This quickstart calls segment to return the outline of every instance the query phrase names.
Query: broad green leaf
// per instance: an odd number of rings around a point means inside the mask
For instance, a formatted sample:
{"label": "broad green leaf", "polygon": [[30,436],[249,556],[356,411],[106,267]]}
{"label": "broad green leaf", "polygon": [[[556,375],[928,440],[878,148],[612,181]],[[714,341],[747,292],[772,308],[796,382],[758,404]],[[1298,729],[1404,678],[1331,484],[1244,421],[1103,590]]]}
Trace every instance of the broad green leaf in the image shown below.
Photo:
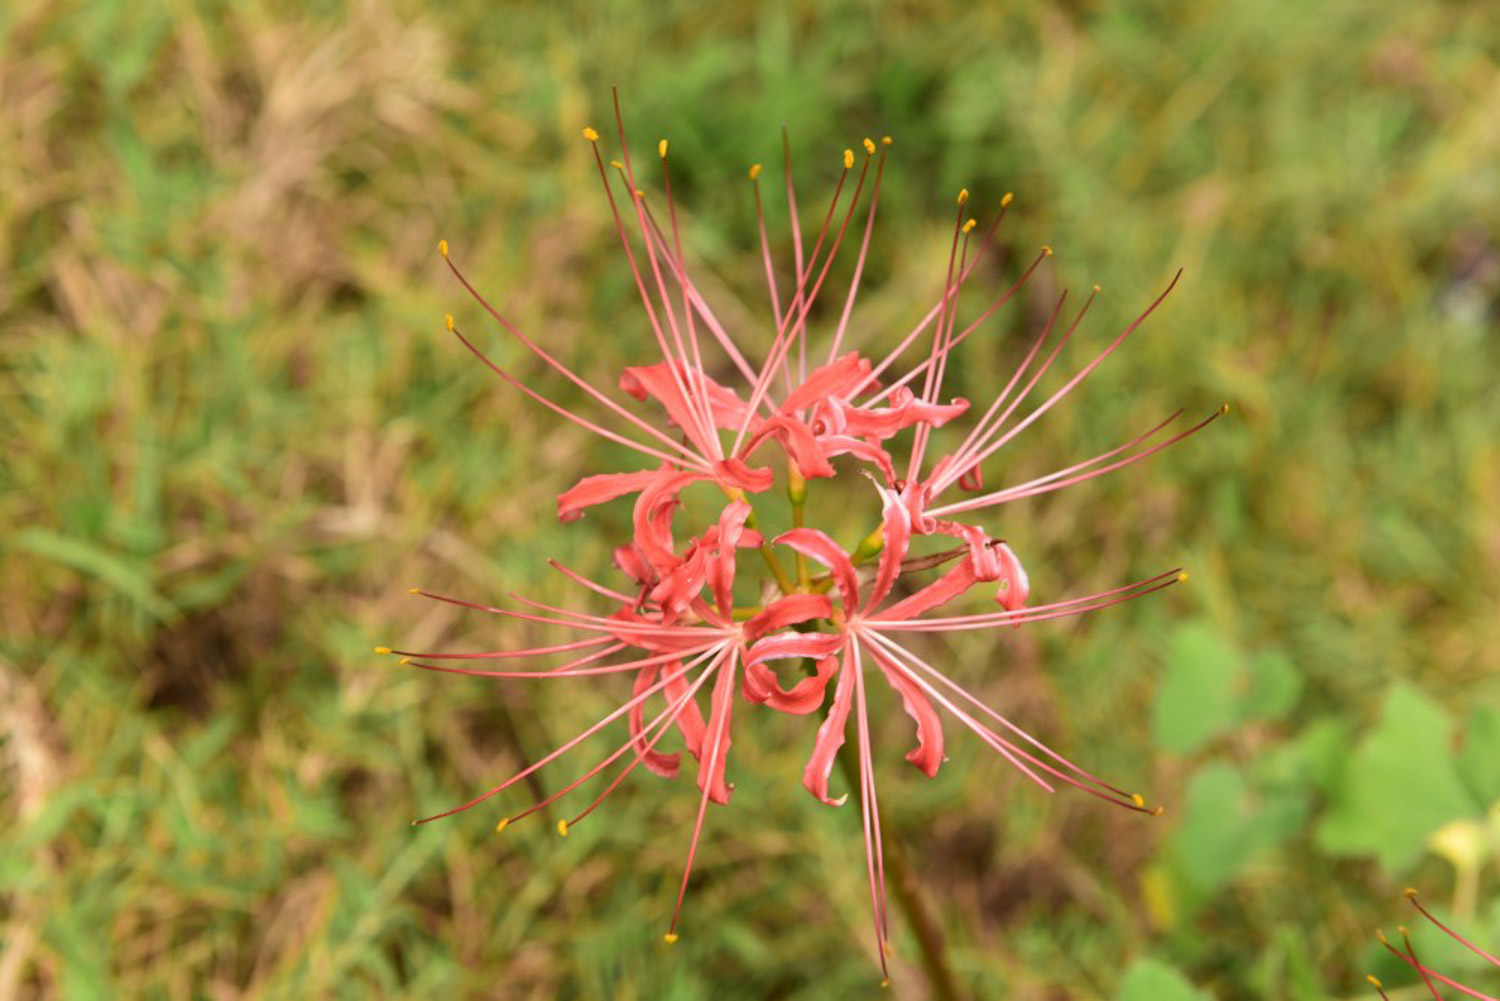
{"label": "broad green leaf", "polygon": [[1241,683],[1242,665],[1239,653],[1205,623],[1191,623],[1179,629],[1173,639],[1165,677],[1156,699],[1154,721],[1155,738],[1165,749],[1181,754],[1190,753],[1224,731],[1234,722],[1236,714],[1236,687]]}
{"label": "broad green leaf", "polygon": [[1302,688],[1302,676],[1293,660],[1282,651],[1268,651],[1253,658],[1250,665],[1250,685],[1241,707],[1241,719],[1279,719],[1294,707]]}
{"label": "broad green leaf", "polygon": [[1490,706],[1483,706],[1475,709],[1469,716],[1465,730],[1462,749],[1457,757],[1456,766],[1460,777],[1470,792],[1481,805],[1488,805],[1500,801],[1500,710]]}
{"label": "broad green leaf", "polygon": [[1179,970],[1161,961],[1149,957],[1136,961],[1125,976],[1118,997],[1119,1001],[1211,1001],[1211,995],[1194,987]]}
{"label": "broad green leaf", "polygon": [[1192,897],[1203,899],[1236,877],[1245,864],[1295,831],[1300,825],[1306,808],[1301,795],[1282,793],[1257,796],[1238,769],[1216,761],[1205,766],[1193,776],[1186,794],[1185,818],[1171,840],[1171,859],[1183,889]]}
{"label": "broad green leaf", "polygon": [[1460,780],[1448,750],[1449,719],[1443,710],[1421,692],[1400,684],[1388,693],[1378,726],[1362,740],[1342,781],[1330,789],[1331,802],[1316,835],[1320,846],[1336,855],[1374,855],[1388,872],[1396,872],[1415,862],[1431,834],[1448,821],[1479,813],[1473,798]]}

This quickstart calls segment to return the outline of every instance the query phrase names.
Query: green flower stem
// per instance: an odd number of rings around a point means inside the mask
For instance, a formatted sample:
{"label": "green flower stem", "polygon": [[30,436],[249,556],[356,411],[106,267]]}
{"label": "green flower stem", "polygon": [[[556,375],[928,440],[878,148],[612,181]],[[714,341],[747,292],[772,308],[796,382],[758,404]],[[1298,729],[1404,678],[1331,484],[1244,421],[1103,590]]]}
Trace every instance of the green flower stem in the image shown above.
{"label": "green flower stem", "polygon": [[[787,471],[788,479],[787,494],[791,504],[793,525],[797,528],[804,528],[807,491],[807,482],[793,461],[788,460]],[[795,558],[798,586],[801,591],[808,591],[810,582],[810,575],[806,557],[801,552],[797,552]]]}

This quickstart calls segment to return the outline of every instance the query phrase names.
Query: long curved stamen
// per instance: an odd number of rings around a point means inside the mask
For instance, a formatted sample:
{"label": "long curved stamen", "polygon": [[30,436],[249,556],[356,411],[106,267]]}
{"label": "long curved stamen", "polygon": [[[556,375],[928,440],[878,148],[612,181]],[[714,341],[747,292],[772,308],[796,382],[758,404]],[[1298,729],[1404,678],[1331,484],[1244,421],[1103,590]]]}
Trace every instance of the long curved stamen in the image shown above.
{"label": "long curved stamen", "polygon": [[1405,898],[1430,922],[1456,941],[1478,956],[1486,960],[1496,967],[1500,967],[1500,958],[1481,948],[1454,930],[1431,913],[1420,901],[1416,890],[1409,888],[1404,891]]}
{"label": "long curved stamen", "polygon": [[[1009,436],[1001,438],[997,444],[991,441],[1049,370],[1080,325],[1098,295],[1098,286],[1092,291],[1050,352],[1002,413],[995,415],[1003,397],[998,396],[955,454],[943,477],[944,486],[951,485],[968,469],[977,466],[1008,440]],[[1042,332],[1042,339],[1050,335],[1057,313],[1055,312]],[[1023,364],[1028,366],[1033,356],[1029,353]],[[1009,383],[1003,393],[1008,393],[1015,381]],[[938,494],[937,484],[933,483],[933,496]],[[1043,410],[1039,406],[1032,419]],[[1018,433],[1024,422],[1011,433]],[[1059,299],[1059,310],[1065,295]],[[1052,400],[1042,405],[1049,406]]]}
{"label": "long curved stamen", "polygon": [[883,977],[889,978],[887,959],[889,948],[889,934],[885,887],[884,857],[878,800],[875,784],[863,671],[858,644],[850,644],[852,661],[845,669],[853,671],[856,717],[857,752],[859,762],[861,811],[865,837],[867,875],[869,879],[877,952],[880,960]]}
{"label": "long curved stamen", "polygon": [[[886,155],[882,148],[876,170],[864,231],[841,317],[832,339],[827,362],[832,363],[838,356],[861,282],[873,233]],[[868,156],[875,154],[874,142],[867,138],[864,142]],[[882,138],[882,147],[890,146],[890,136]]]}
{"label": "long curved stamen", "polygon": [[[804,297],[803,293],[816,261],[816,254],[809,260],[806,272],[799,271],[800,278],[792,304],[778,329],[769,354],[757,380],[748,405],[746,414],[736,435],[731,453],[738,454],[754,413],[767,393],[774,371],[782,365],[795,337],[790,336],[806,318],[827,277],[852,218],[857,202],[858,188],[855,198],[851,198],[849,207],[831,244],[815,281]],[[814,250],[821,246],[825,234],[821,233]]]}
{"label": "long curved stamen", "polygon": [[[964,226],[964,208],[969,196],[967,189],[962,189],[957,200],[958,205],[945,282],[944,311],[939,317],[928,362],[921,399],[934,403],[938,402],[945,365],[945,342],[951,334],[956,319],[959,295],[963,284],[952,282],[956,265],[961,276],[963,267],[958,251],[961,237],[966,252],[969,227]],[[918,478],[931,430],[931,424],[921,423],[916,428],[909,459],[906,480],[914,480]]]}
{"label": "long curved stamen", "polygon": [[[1132,794],[1102,779],[1063,756],[1004,716],[910,650],[885,637],[879,637],[879,643],[890,655],[905,658],[910,665],[922,670],[936,682],[1034,748],[1057,766],[1102,789],[1135,803]],[[1007,740],[1007,746],[1016,747]],[[1018,752],[1027,753],[1017,747]]]}
{"label": "long curved stamen", "polygon": [[[674,263],[672,276],[679,286],[686,289],[690,301],[698,317],[710,331],[747,383],[753,383],[756,377],[747,360],[709,307],[685,269],[678,269]],[[642,204],[654,243],[669,259],[672,255],[666,253],[668,241],[648,204]]]}
{"label": "long curved stamen", "polygon": [[453,324],[453,317],[447,318],[447,327],[477,359],[493,372],[539,404],[596,434],[634,450],[671,462],[686,462],[708,469],[708,464],[668,435],[664,434],[618,404],[549,354],[502,316],[472,285],[447,252],[447,243],[443,244],[443,258],[450,270],[472,297],[497,323],[546,364],[618,416],[680,453],[683,458],[677,458],[604,429],[541,395],[493,362]]}
{"label": "long curved stamen", "polygon": [[[528,808],[504,818],[497,826],[501,829],[549,806],[575,790],[607,768],[634,747],[637,751],[636,757],[601,793],[584,811],[560,826],[559,830],[564,831],[574,826],[608,797],[670,730],[671,726],[686,708],[706,679],[714,673],[710,669],[702,672],[683,695],[671,703],[636,735],[632,737],[597,764],[559,790],[538,801]],[[655,732],[649,743],[642,747],[641,737],[655,728]],[[696,666],[686,666],[677,676]]]}
{"label": "long curved stamen", "polygon": [[[634,176],[630,147],[626,135],[617,88],[613,88],[614,109],[625,175],[646,255],[676,353],[669,350],[664,340],[659,338],[659,346],[665,359],[669,361],[676,387],[686,400],[696,427],[683,429],[696,436],[706,458],[717,461],[724,457],[709,413],[707,399],[689,391],[684,371],[692,365],[662,273],[659,256],[652,241],[644,210],[644,196]],[[594,151],[603,176],[602,158],[595,144]],[[665,168],[665,151],[663,147],[663,164]],[[653,324],[655,330],[660,330],[659,325]]]}
{"label": "long curved stamen", "polygon": [[543,671],[502,671],[454,667],[426,663],[410,658],[404,658],[401,663],[431,671],[479,677],[501,678],[510,680],[547,679],[599,676],[633,671],[682,659],[711,648],[717,644],[691,646],[625,662],[594,667],[583,666],[625,649],[625,645],[621,644],[616,648],[598,652],[559,667]]}
{"label": "long curved stamen", "polygon": [[[692,352],[692,371],[697,377],[697,396],[700,404],[706,434],[712,439],[716,457],[722,459],[723,455],[712,413],[701,351],[694,323],[694,313],[685,281],[678,280],[682,297],[682,308],[687,330],[687,340]],[[685,275],[685,259],[683,254],[675,200],[673,196],[667,155],[668,141],[664,138],[659,145],[664,187],[668,205],[673,241],[673,253],[671,257],[675,276]],[[646,235],[649,244],[651,235],[648,228]]]}
{"label": "long curved stamen", "polygon": [[489,799],[545,766],[624,715],[653,695],[665,688],[673,679],[669,678],[658,681],[637,694],[599,721],[538,761],[478,796],[452,809],[414,821],[415,825],[425,824],[464,812]]}
{"label": "long curved stamen", "polygon": [[[924,316],[872,370],[850,395],[855,396],[871,386],[937,318],[944,309],[948,297],[953,291],[947,290]],[[1041,262],[1051,253],[1045,247],[1030,266],[1004,294],[994,302],[956,338],[952,347],[966,338],[1012,297],[1029,279]],[[1007,200],[1002,200],[1002,210],[986,231],[974,258],[960,274],[956,285],[961,285],[967,281],[983,259],[1003,218]],[[904,385],[918,374],[927,372],[929,362],[925,360],[874,399],[876,403],[885,397],[894,386]]]}
{"label": "long curved stamen", "polygon": [[941,632],[972,629],[976,627],[1024,624],[1080,615],[1132,600],[1187,580],[1189,575],[1180,570],[1173,570],[1147,579],[1088,596],[1018,610],[955,616],[901,620],[882,620],[878,613],[863,620],[870,628],[885,631]]}
{"label": "long curved stamen", "polygon": [[[1099,353],[1050,397],[1012,428],[976,452],[972,459],[963,463],[966,468],[981,462],[1026,429],[1086,378],[1128,338],[1161,304],[1175,287],[1182,274],[1180,269],[1157,298]],[[1059,349],[1064,344],[1083,315],[1082,309],[1078,318],[1059,344]],[[1023,398],[1032,386],[1027,386],[1018,399]],[[1050,357],[1041,370],[1043,373],[1051,362]]]}
{"label": "long curved stamen", "polygon": [[[611,638],[607,636],[599,636],[560,644],[510,651],[489,651],[462,653],[444,653],[393,649],[381,647],[376,649],[376,653],[386,653],[404,657],[438,659],[513,659],[538,657],[563,652],[572,652],[611,643]],[[619,644],[617,648],[622,648],[624,644]]]}
{"label": "long curved stamen", "polygon": [[1000,754],[1025,775],[1049,791],[1054,788],[1036,773],[1033,768],[1098,798],[1134,812],[1157,814],[1158,808],[1147,808],[1144,799],[1103,781],[1065,759],[1005,720],[1006,725],[1068,769],[1062,770],[998,734],[960,708],[919,675],[901,663],[902,659],[945,681],[949,679],[904,648],[880,636],[871,650],[882,649],[893,658],[888,663],[966,725],[985,743]]}
{"label": "long curved stamen", "polygon": [[992,506],[1063,489],[1139,462],[1197,433],[1230,411],[1226,404],[1199,423],[1146,449],[1096,469],[1088,468],[1132,448],[1149,439],[1178,418],[1185,411],[1179,410],[1153,428],[1116,448],[1070,467],[1006,489],[930,509],[927,514],[936,517]]}
{"label": "long curved stamen", "polygon": [[725,661],[708,669],[719,672],[712,699],[711,719],[715,725],[706,768],[707,781],[702,782],[699,807],[671,923],[667,934],[675,939],[696,852],[701,836],[707,807],[724,750],[730,711],[734,694],[735,668],[738,661],[738,649],[731,648]]}
{"label": "long curved stamen", "polygon": [[762,168],[758,163],[750,167],[748,173],[753,188],[758,230],[762,257],[775,327],[779,329],[782,322],[781,304],[775,274],[774,264],[769,243],[759,179]]}
{"label": "long curved stamen", "polygon": [[[589,129],[585,134],[592,146],[597,168],[611,211],[613,221],[659,350],[671,373],[678,392],[691,402],[692,394],[688,393],[681,377],[680,368],[686,363],[668,347],[665,333],[637,261],[621,216],[599,147],[597,134]],[[644,229],[644,223],[640,218],[641,199],[629,166],[629,151],[624,142],[623,123],[620,128],[628,197],[637,208],[638,219]],[[705,429],[697,425],[699,418],[696,411],[692,411],[695,426],[682,429],[704,451],[703,462],[711,461],[714,457],[710,449]],[[648,235],[646,250],[652,266],[656,268],[656,257]],[[663,290],[664,304],[670,317],[670,301]],[[660,284],[660,276],[658,270],[656,276]],[[671,321],[675,333],[675,319]]]}

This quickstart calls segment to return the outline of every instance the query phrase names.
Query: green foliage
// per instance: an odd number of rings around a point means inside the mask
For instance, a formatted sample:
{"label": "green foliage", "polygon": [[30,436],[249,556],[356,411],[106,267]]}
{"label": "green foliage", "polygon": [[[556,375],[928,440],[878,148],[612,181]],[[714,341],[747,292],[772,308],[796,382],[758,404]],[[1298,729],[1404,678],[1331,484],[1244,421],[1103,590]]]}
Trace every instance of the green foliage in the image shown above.
{"label": "green foliage", "polygon": [[[631,462],[508,392],[441,334],[449,311],[530,384],[572,406],[570,388],[489,327],[435,259],[440,236],[516,322],[602,385],[649,352],[649,336],[577,130],[607,123],[614,82],[639,142],[670,136],[683,235],[706,291],[749,344],[767,327],[747,164],[777,162],[788,125],[806,225],[831,187],[839,152],[866,134],[895,136],[856,325],[876,342],[908,330],[941,289],[953,192],[966,185],[981,221],[1013,190],[999,252],[959,308],[974,316],[1043,242],[1059,255],[964,351],[951,390],[983,405],[1013,369],[1061,287],[1105,289],[1041,390],[1054,389],[1184,267],[1164,310],[993,463],[992,482],[1020,483],[1114,447],[1182,405],[1193,416],[1229,400],[1232,415],[1146,464],[999,511],[986,527],[1011,541],[1047,600],[1105,589],[1182,564],[1192,581],[1123,608],[923,650],[960,682],[1083,767],[1167,807],[1159,821],[1033,787],[953,724],[946,768],[930,783],[902,763],[911,724],[878,695],[876,746],[889,832],[908,847],[958,981],[973,998],[1323,998],[1368,996],[1363,974],[1413,985],[1367,933],[1405,921],[1434,961],[1472,967],[1411,917],[1399,893],[1409,883],[1482,943],[1500,942],[1500,678],[1495,675],[1499,450],[1497,23],[1482,6],[1436,2],[1129,4],[624,3],[483,4],[19,3],[0,8],[0,433],[0,997],[857,997],[874,991],[857,809],[823,809],[796,786],[810,735],[770,713],[737,714],[732,808],[711,811],[679,945],[660,942],[695,805],[691,781],[634,780],[563,842],[547,817],[492,835],[496,807],[413,830],[410,819],[465,801],[618,705],[618,686],[535,690],[410,673],[367,652],[376,643],[483,651],[536,641],[537,630],[407,598],[413,584],[486,602],[516,590],[553,603],[579,600],[544,562],[607,568],[611,508],[563,530],[552,521],[556,494],[580,476]],[[896,913],[895,994],[923,991],[915,939]],[[770,239],[787,249],[784,195],[766,186]]]}
{"label": "green foliage", "polygon": [[1219,734],[1236,718],[1237,694],[1244,684],[1243,669],[1238,653],[1207,625],[1190,623],[1179,628],[1173,637],[1166,662],[1166,673],[1157,697],[1154,732],[1158,742],[1164,749],[1178,753],[1189,753]]}
{"label": "green foliage", "polygon": [[[1378,726],[1363,738],[1345,765],[1346,774],[1331,797],[1329,807],[1317,831],[1320,846],[1339,855],[1372,854],[1392,873],[1412,865],[1431,834],[1448,821],[1479,812],[1481,808],[1464,787],[1449,749],[1451,724],[1446,713],[1421,693],[1406,686],[1396,686],[1387,694]],[[1399,802],[1399,811],[1390,807]]]}
{"label": "green foliage", "polygon": [[1149,958],[1144,958],[1136,961],[1126,973],[1118,995],[1118,1001],[1211,1001],[1211,996],[1193,987],[1180,971],[1162,961]]}

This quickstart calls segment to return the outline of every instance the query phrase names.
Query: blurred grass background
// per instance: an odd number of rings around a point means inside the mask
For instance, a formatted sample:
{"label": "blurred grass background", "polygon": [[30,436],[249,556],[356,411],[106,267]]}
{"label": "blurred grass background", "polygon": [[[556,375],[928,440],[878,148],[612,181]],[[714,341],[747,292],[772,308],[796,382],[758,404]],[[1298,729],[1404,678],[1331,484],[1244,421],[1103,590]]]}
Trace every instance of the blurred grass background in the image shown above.
{"label": "blurred grass background", "polygon": [[[988,285],[999,286],[1044,241],[1059,250],[1030,297],[977,341],[957,375],[968,396],[995,390],[1053,289],[1105,285],[1087,330],[1097,343],[1184,267],[1186,278],[1144,333],[1012,450],[992,481],[1068,464],[1171,412],[1234,403],[1235,416],[1146,466],[1004,511],[991,529],[1016,545],[1043,596],[1074,595],[1183,563],[1191,585],[1090,618],[953,643],[953,674],[1073,758],[1169,806],[1158,822],[1031,788],[953,727],[950,765],[929,783],[900,761],[910,725],[894,710],[880,732],[887,823],[912,854],[962,989],[976,999],[1366,998],[1372,970],[1407,999],[1426,995],[1374,944],[1373,929],[1410,920],[1405,884],[1487,944],[1500,942],[1500,681],[1500,399],[1496,317],[1500,283],[1500,26],[1485,5],[1453,2],[957,3],[620,4],[86,2],[19,0],[0,9],[0,815],[0,997],[828,998],[876,995],[857,812],[823,809],[795,784],[812,732],[798,721],[739,713],[730,809],[712,812],[678,947],[661,946],[696,801],[689,784],[641,776],[564,842],[540,822],[492,836],[493,810],[414,830],[408,821],[467,799],[619,702],[615,685],[540,690],[411,673],[369,654],[372,643],[494,650],[542,635],[407,597],[411,584],[489,601],[511,590],[560,598],[545,557],[602,569],[619,511],[561,530],[553,497],[584,472],[632,466],[506,390],[441,333],[447,311],[539,386],[562,387],[484,325],[433,252],[438,238],[522,325],[600,382],[645,356],[645,329],[578,129],[606,122],[614,82],[638,142],[669,136],[688,242],[717,304],[740,329],[764,322],[746,165],[775,159],[787,124],[809,214],[835,178],[838,153],[868,134],[896,137],[860,322],[876,341],[925,311],[940,285],[953,193],[967,185],[980,209],[1017,192]],[[911,937],[898,918],[894,996],[927,997]],[[1423,953],[1483,985],[1483,975],[1423,936]]]}

